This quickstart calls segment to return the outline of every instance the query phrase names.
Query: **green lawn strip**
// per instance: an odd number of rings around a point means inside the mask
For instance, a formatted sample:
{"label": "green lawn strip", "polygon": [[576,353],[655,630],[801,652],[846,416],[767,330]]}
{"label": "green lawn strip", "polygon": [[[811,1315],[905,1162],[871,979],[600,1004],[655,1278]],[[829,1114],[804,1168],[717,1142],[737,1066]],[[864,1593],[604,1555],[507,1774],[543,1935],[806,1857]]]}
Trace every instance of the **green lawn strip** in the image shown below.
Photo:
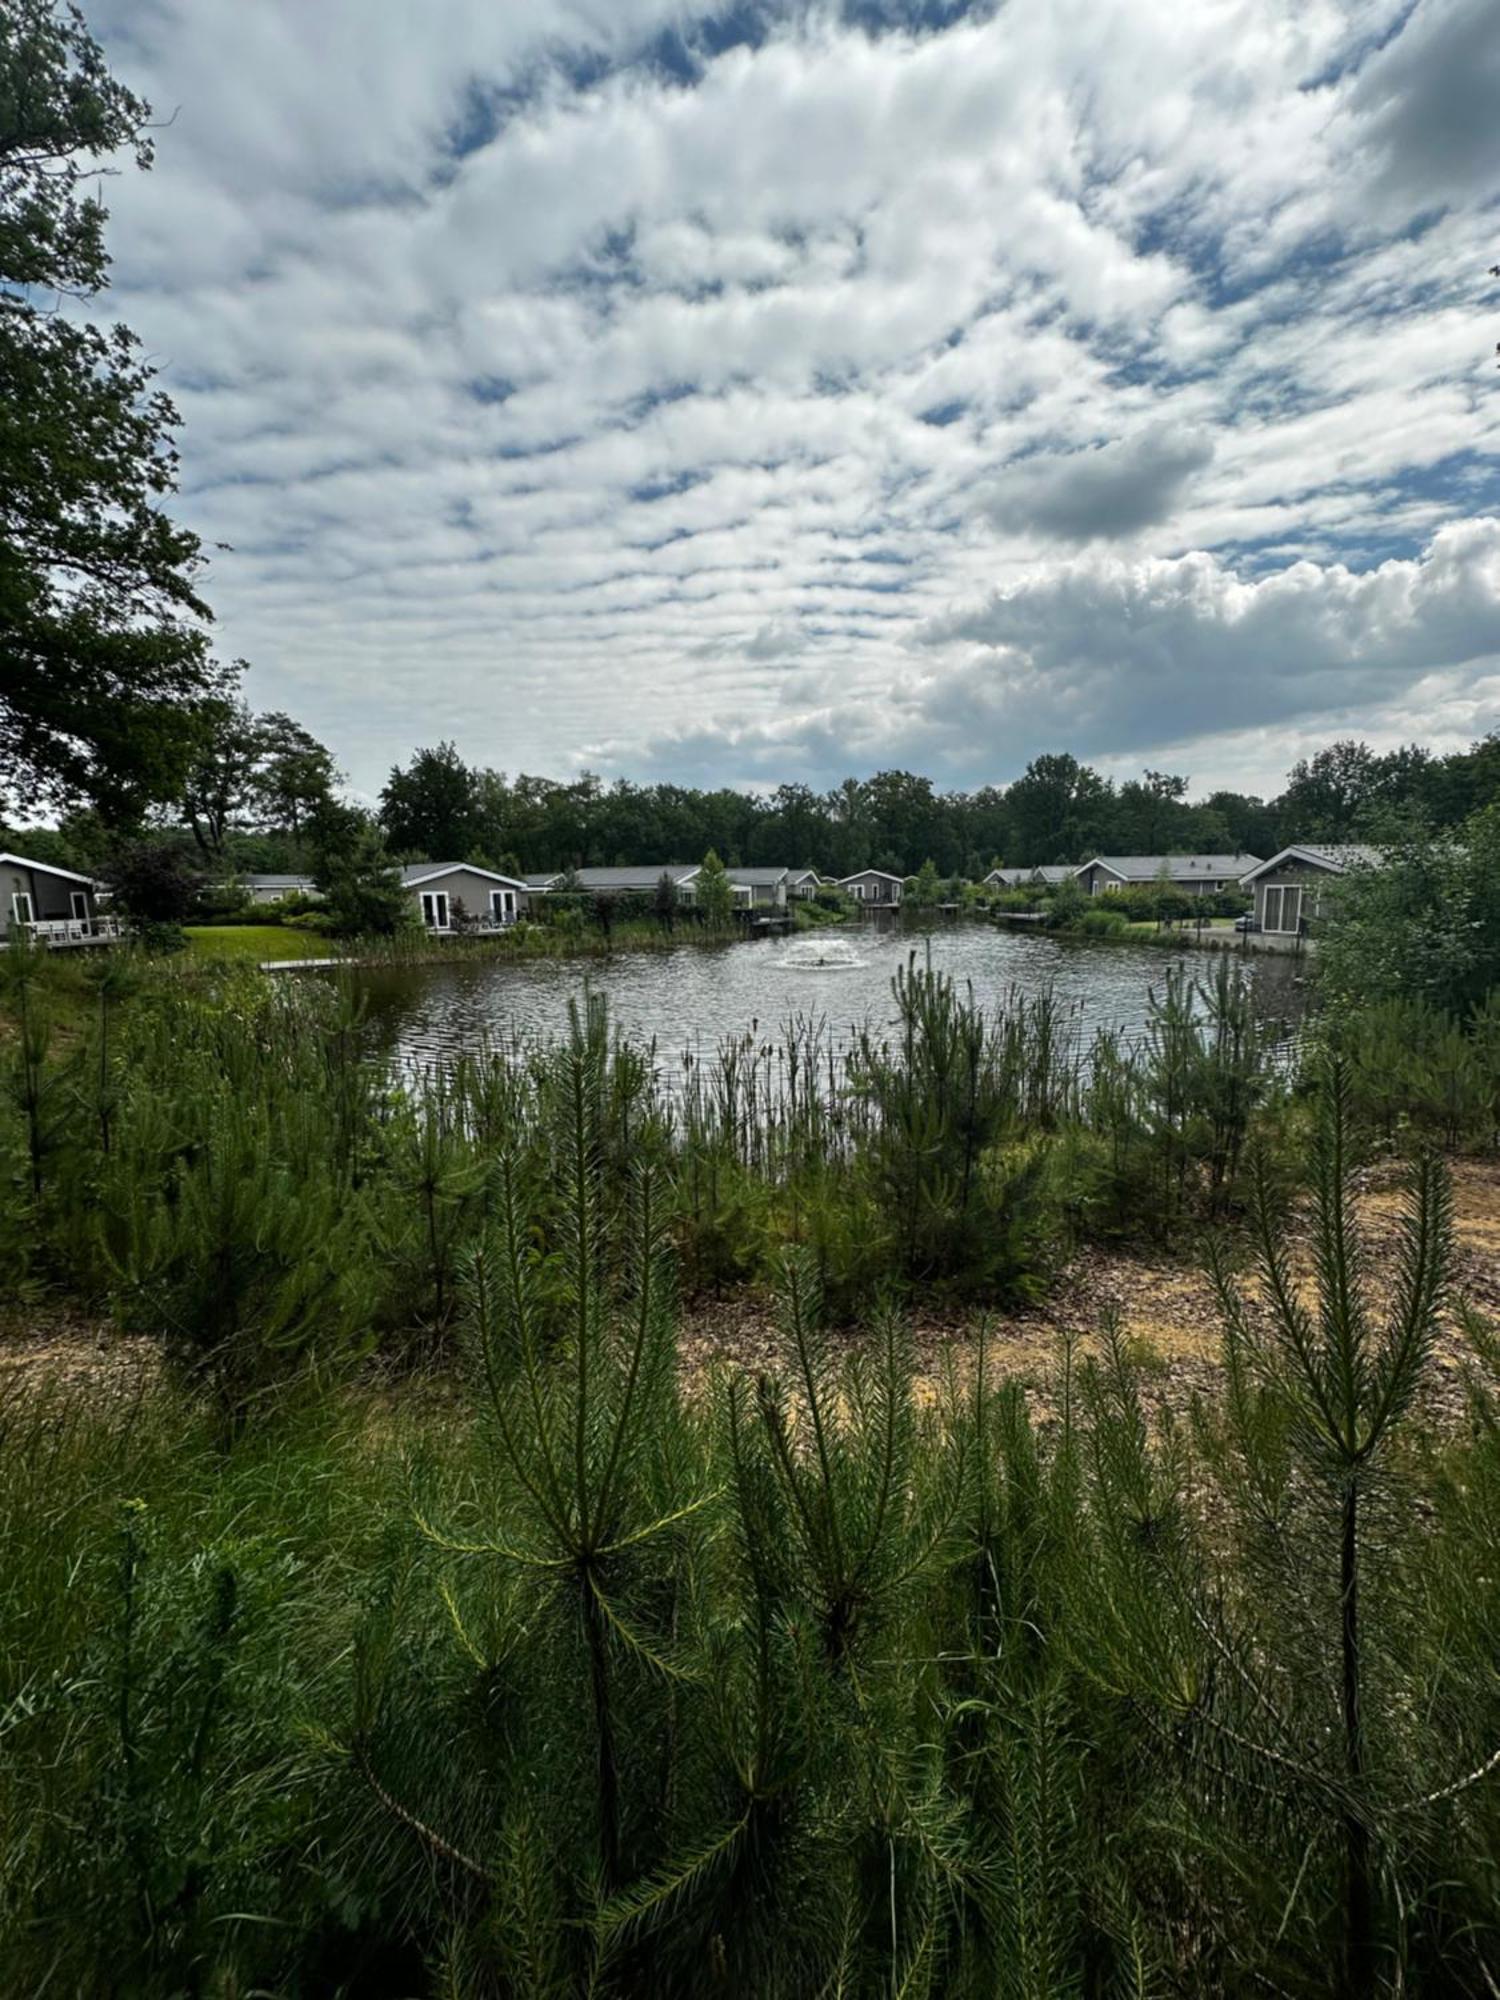
{"label": "green lawn strip", "polygon": [[206,926],[185,928],[190,950],[195,956],[224,960],[247,960],[257,962],[305,957],[324,957],[337,955],[338,946],[319,934],[273,925],[246,925],[242,926]]}

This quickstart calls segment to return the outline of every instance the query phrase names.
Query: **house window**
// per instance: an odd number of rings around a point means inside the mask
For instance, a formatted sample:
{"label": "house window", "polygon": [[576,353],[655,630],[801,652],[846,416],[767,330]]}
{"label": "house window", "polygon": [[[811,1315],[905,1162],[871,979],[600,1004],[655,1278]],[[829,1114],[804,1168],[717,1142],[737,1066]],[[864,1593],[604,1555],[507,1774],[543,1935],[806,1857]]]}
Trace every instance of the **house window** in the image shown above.
{"label": "house window", "polygon": [[70,906],[72,919],[76,922],[86,923],[90,916],[88,895],[86,891],[72,890],[70,894]]}
{"label": "house window", "polygon": [[1300,887],[1284,885],[1269,887],[1265,890],[1263,928],[1269,932],[1289,933],[1298,931],[1300,927],[1302,892]]}
{"label": "house window", "polygon": [[15,891],[12,896],[12,916],[15,924],[28,925],[34,922],[34,910],[31,894],[26,891]]}
{"label": "house window", "polygon": [[421,896],[422,921],[427,928],[435,930],[447,930],[449,926],[449,900],[447,892],[437,892],[422,891]]}
{"label": "house window", "polygon": [[515,919],[516,911],[516,898],[515,891],[510,889],[497,889],[491,891],[491,913],[494,920],[500,923],[507,923]]}

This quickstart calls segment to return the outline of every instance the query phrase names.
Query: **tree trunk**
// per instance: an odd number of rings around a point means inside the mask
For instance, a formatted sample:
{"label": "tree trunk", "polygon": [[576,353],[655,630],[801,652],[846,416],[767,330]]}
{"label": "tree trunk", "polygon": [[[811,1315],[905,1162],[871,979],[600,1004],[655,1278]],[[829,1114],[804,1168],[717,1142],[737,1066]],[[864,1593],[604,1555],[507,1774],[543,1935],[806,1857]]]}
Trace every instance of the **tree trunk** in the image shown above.
{"label": "tree trunk", "polygon": [[601,1867],[605,1895],[611,1894],[619,1886],[620,1874],[619,1784],[608,1673],[607,1640],[603,1614],[586,1573],[582,1579],[584,1615],[590,1661],[592,1694],[595,1718]]}
{"label": "tree trunk", "polygon": [[1342,1818],[1345,1849],[1345,1907],[1342,1991],[1346,2000],[1370,2000],[1375,1992],[1371,1839],[1363,1808],[1364,1750],[1361,1709],[1362,1668],[1358,1594],[1358,1483],[1351,1475],[1342,1504],[1341,1595],[1342,1704],[1345,1752],[1345,1775],[1349,1796]]}

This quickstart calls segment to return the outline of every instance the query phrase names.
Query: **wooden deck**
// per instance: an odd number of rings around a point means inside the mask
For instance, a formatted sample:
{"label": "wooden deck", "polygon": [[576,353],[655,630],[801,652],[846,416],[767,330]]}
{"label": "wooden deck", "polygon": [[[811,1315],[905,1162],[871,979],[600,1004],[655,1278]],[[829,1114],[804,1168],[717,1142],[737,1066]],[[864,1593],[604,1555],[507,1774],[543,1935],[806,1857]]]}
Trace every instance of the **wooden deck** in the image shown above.
{"label": "wooden deck", "polygon": [[11,935],[0,940],[0,949],[8,948],[14,932],[20,932],[27,943],[51,950],[96,947],[125,941],[129,934],[127,925],[121,919],[113,917],[97,917],[85,919],[36,920],[28,924],[12,925]]}

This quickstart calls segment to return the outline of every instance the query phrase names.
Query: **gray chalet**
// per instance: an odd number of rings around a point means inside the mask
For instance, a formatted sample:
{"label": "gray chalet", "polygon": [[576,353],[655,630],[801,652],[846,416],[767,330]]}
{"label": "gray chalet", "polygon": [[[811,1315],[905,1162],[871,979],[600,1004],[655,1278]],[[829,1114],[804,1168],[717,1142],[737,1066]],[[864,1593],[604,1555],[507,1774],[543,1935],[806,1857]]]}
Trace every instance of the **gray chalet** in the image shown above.
{"label": "gray chalet", "polygon": [[421,862],[404,865],[400,871],[402,883],[414,900],[424,929],[440,934],[469,929],[491,930],[510,924],[523,912],[529,892],[526,882],[467,862]]}
{"label": "gray chalet", "polygon": [[528,874],[524,884],[532,894],[565,893],[572,891],[593,896],[655,896],[663,874],[668,878],[679,897],[690,901],[692,886],[700,870],[698,864],[674,863],[656,863],[642,865],[587,867]]}
{"label": "gray chalet", "polygon": [[118,918],[100,913],[97,886],[91,877],[13,852],[0,853],[0,942],[16,936],[34,944],[56,947],[90,945],[115,941],[125,933]]}
{"label": "gray chalet", "polygon": [[1003,867],[992,869],[983,879],[983,886],[993,888],[1040,886],[1054,887],[1077,872],[1076,864],[1044,864],[1031,867]]}
{"label": "gray chalet", "polygon": [[320,900],[320,893],[315,887],[312,876],[301,874],[249,873],[237,878],[251,905],[268,905],[295,894]]}
{"label": "gray chalet", "polygon": [[1328,883],[1356,868],[1379,867],[1383,857],[1379,848],[1357,844],[1329,845],[1291,845],[1265,862],[1258,863],[1241,877],[1242,885],[1253,893],[1255,918],[1261,930],[1269,934],[1294,935],[1322,914],[1322,891]]}
{"label": "gray chalet", "polygon": [[1092,895],[1169,882],[1172,887],[1193,895],[1211,895],[1238,888],[1247,870],[1260,866],[1259,857],[1247,853],[1195,855],[1098,855],[1072,872],[1086,893]]}
{"label": "gray chalet", "polygon": [[886,871],[872,868],[856,872],[839,880],[838,886],[853,899],[869,907],[895,907],[900,905],[904,892],[904,878]]}

